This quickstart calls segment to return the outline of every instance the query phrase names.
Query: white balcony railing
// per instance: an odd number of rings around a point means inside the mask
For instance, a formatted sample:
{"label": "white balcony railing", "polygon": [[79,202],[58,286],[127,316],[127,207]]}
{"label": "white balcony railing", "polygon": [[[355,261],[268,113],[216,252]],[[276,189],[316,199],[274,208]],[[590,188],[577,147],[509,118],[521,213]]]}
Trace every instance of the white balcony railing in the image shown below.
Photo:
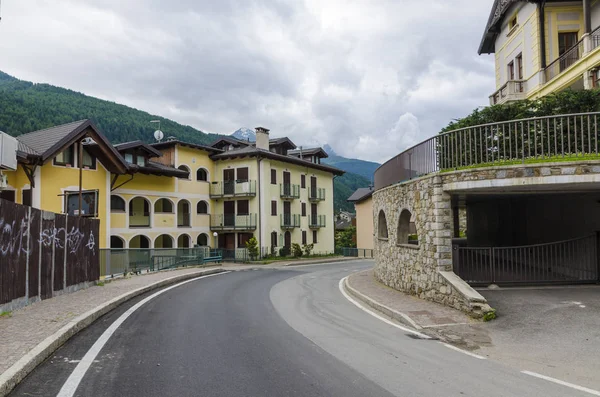
{"label": "white balcony railing", "polygon": [[526,85],[527,85],[525,80],[511,80],[506,82],[503,86],[490,96],[490,105],[502,104],[511,101],[521,100],[526,98],[526,91],[527,93]]}

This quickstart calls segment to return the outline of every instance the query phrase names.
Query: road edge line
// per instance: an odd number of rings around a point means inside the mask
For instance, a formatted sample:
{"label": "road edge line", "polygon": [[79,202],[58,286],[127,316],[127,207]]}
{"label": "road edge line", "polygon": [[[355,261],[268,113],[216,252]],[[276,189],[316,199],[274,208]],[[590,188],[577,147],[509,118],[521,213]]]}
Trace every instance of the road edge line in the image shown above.
{"label": "road edge line", "polygon": [[534,377],[558,384],[567,387],[580,391],[588,393],[596,396],[600,396],[600,391],[581,386],[571,383],[554,378],[531,371],[523,370],[521,373]]}
{"label": "road edge line", "polygon": [[38,344],[0,375],[0,397],[5,397],[28,375],[40,364],[50,356],[73,336],[90,325],[100,317],[116,308],[123,303],[137,296],[156,289],[200,276],[228,272],[226,269],[208,269],[182,275],[177,275],[125,293],[110,300],[82,314],[70,321],[64,326]]}
{"label": "road edge line", "polygon": [[450,349],[467,355],[480,360],[486,360],[487,358],[468,351],[444,342],[440,342],[441,344]]}
{"label": "road edge line", "polygon": [[357,290],[351,286],[348,280],[349,276],[345,277],[345,289],[353,295],[374,309],[384,314],[389,317],[406,325],[414,328],[417,330],[423,329],[423,327],[417,324],[414,320],[404,313],[395,310],[385,305],[380,303]]}
{"label": "road edge line", "polygon": [[422,339],[427,339],[431,340],[432,337],[422,333],[410,328],[397,324],[375,312],[366,308],[350,296],[348,291],[346,293],[346,287],[348,286],[347,282],[348,275],[340,280],[338,285],[341,292],[346,299],[360,309],[374,317],[405,332],[415,335]]}

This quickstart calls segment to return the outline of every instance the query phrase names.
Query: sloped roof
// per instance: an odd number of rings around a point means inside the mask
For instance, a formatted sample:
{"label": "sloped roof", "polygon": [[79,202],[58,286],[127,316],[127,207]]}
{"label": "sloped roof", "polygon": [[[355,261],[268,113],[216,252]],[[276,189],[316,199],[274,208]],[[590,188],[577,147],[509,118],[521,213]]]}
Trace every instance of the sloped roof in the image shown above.
{"label": "sloped roof", "polygon": [[211,156],[212,159],[216,160],[239,157],[246,157],[261,156],[263,157],[290,163],[330,172],[336,175],[343,175],[346,171],[327,165],[314,163],[294,156],[278,154],[265,150],[250,146],[242,148],[228,151]]}
{"label": "sloped roof", "polygon": [[129,168],[132,173],[137,173],[154,175],[161,176],[170,176],[182,178],[189,178],[189,172],[178,169],[170,166],[155,162],[151,161],[147,161],[146,166],[139,166],[135,164],[129,164]]}
{"label": "sloped roof", "polygon": [[357,203],[363,201],[368,198],[371,197],[374,191],[373,189],[369,187],[370,188],[360,188],[355,191],[347,200],[348,202],[352,202]]}
{"label": "sloped roof", "polygon": [[163,149],[179,145],[192,148],[197,149],[208,151],[214,153],[219,153],[223,151],[214,147],[187,142],[181,141],[176,139],[174,140],[167,140],[169,141],[151,143],[150,146],[157,149]]}
{"label": "sloped roof", "polygon": [[161,152],[153,147],[139,140],[135,140],[137,141],[132,141],[114,145],[115,148],[120,152],[130,149],[141,149],[145,151],[152,157],[158,157],[163,156]]}
{"label": "sloped roof", "polygon": [[319,155],[320,158],[325,158],[329,157],[327,153],[320,147],[316,147],[314,148],[310,148],[287,151],[289,155],[298,156],[302,153],[302,156],[309,155]]}
{"label": "sloped roof", "polygon": [[19,141],[35,152],[33,153],[41,156],[74,131],[79,129],[86,124],[89,120],[81,120],[69,123],[36,131],[24,134],[17,137]]}
{"label": "sloped roof", "polygon": [[[481,42],[478,51],[479,56],[484,53],[489,54],[495,52],[495,44],[496,38],[500,31],[503,19],[506,13],[511,6],[519,2],[526,2],[523,0],[495,0],[491,10]],[[539,0],[527,0],[527,2],[538,3],[541,1]]]}

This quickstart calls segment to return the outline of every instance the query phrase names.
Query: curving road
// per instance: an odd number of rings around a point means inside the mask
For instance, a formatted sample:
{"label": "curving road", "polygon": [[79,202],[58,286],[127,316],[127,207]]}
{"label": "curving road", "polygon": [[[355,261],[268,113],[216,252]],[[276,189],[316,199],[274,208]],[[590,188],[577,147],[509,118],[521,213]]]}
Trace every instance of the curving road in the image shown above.
{"label": "curving road", "polygon": [[73,338],[15,389],[10,396],[57,396],[67,381],[78,377],[74,396],[409,396],[587,396],[591,394],[527,375],[489,360],[482,360],[451,349],[435,340],[426,340],[373,317],[347,300],[338,288],[340,279],[355,271],[370,267],[373,263],[356,261],[339,264],[304,267],[291,270],[266,269],[238,271],[193,281],[168,290],[143,304],[129,315],[107,340],[85,373],[80,373],[82,359],[105,332],[118,319],[152,294],[138,297],[105,316]]}

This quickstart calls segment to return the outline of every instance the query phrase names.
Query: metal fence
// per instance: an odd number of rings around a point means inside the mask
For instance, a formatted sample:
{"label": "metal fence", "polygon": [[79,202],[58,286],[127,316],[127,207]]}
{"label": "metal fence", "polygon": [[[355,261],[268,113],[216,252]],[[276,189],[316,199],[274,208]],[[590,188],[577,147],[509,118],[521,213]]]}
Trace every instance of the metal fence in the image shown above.
{"label": "metal fence", "polygon": [[371,258],[374,258],[373,249],[351,248],[342,248],[337,250],[337,253],[346,257]]}
{"label": "metal fence", "polygon": [[574,160],[598,156],[598,118],[600,112],[585,113],[522,119],[463,128],[437,135],[401,153],[380,166],[375,173],[375,188],[379,189],[393,184],[438,171],[470,167],[472,166],[534,163],[543,160]]}
{"label": "metal fence", "polygon": [[462,247],[454,246],[453,254],[454,272],[471,285],[506,284],[521,284],[586,283],[595,283],[600,281],[597,252],[598,240],[596,234],[586,237],[552,243],[513,247]]}
{"label": "metal fence", "polygon": [[212,182],[210,189],[210,196],[214,198],[217,197],[230,196],[245,197],[256,196],[256,180],[232,180],[234,181]]}

